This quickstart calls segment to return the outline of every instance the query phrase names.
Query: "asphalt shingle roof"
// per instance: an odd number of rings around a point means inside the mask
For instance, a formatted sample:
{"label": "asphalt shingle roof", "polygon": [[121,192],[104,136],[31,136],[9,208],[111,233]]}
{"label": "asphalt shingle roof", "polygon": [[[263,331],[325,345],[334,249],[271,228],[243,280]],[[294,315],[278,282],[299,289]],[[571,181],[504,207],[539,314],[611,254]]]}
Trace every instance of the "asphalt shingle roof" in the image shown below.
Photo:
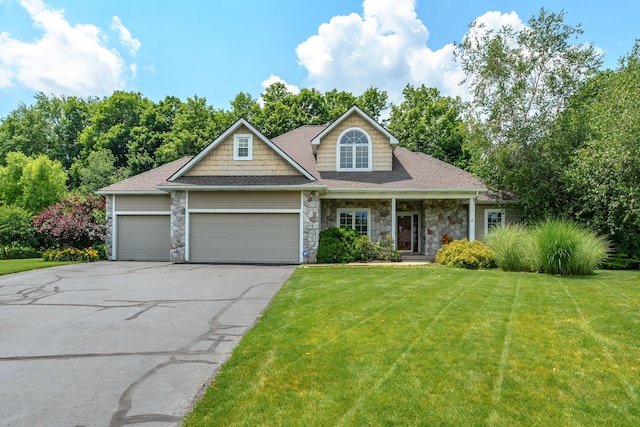
{"label": "asphalt shingle roof", "polygon": [[465,190],[485,192],[486,188],[480,180],[469,173],[425,154],[412,152],[400,147],[395,147],[393,155],[392,171],[384,172],[318,172],[310,141],[327,127],[314,125],[301,127],[272,139],[273,143],[288,155],[318,181],[313,182],[303,176],[227,176],[181,177],[172,182],[167,180],[193,157],[185,157],[103,188],[102,193],[122,192],[161,192],[156,186],[244,186],[305,185],[305,184],[326,186],[327,190],[382,190],[446,191]]}

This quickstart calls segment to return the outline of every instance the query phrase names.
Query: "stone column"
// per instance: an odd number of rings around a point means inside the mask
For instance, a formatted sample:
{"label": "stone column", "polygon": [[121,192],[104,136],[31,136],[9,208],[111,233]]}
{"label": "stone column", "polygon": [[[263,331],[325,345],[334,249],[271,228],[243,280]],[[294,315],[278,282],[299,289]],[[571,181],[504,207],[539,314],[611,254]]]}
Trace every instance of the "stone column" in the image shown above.
{"label": "stone column", "polygon": [[467,213],[461,200],[426,200],[424,206],[425,246],[425,255],[433,258],[442,244],[442,238],[446,233],[455,240],[466,239],[469,231]]}
{"label": "stone column", "polygon": [[171,194],[170,242],[170,261],[176,263],[182,263],[186,262],[186,209],[187,193],[184,191],[172,191]]}
{"label": "stone column", "polygon": [[319,241],[321,211],[319,192],[314,191],[309,192],[303,192],[303,210],[302,214],[303,222],[303,246],[302,250],[308,252],[307,262],[311,263],[315,263]]}
{"label": "stone column", "polygon": [[106,221],[105,226],[106,230],[106,236],[105,243],[108,260],[114,260],[113,245],[113,235],[114,231],[113,222],[113,211],[114,195],[105,195],[106,203]]}

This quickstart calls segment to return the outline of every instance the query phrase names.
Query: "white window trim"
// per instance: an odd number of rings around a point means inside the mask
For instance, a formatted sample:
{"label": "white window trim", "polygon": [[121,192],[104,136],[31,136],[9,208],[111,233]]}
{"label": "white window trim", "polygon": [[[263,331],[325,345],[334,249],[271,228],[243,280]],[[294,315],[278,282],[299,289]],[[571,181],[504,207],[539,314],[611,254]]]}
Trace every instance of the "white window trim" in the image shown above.
{"label": "white window trim", "polygon": [[[336,170],[342,172],[347,171],[352,172],[372,171],[372,158],[373,144],[370,135],[364,130],[360,128],[356,127],[352,127],[347,129],[340,134],[337,140],[336,145]],[[355,130],[359,131],[363,133],[367,139],[368,143],[368,168],[341,168],[340,163],[340,149],[341,145],[340,142],[343,136],[348,132]],[[353,162],[356,162],[355,149],[354,147],[353,152]]]}
{"label": "white window trim", "polygon": [[352,228],[355,229],[354,225],[355,219],[355,215],[353,214],[357,211],[362,211],[367,212],[367,235],[370,239],[371,235],[371,208],[338,208],[337,211],[337,217],[336,219],[337,223],[337,227],[341,227],[340,221],[341,213],[346,212],[352,212],[351,217],[352,215]]}
{"label": "white window trim", "polygon": [[[234,146],[233,159],[243,161],[248,160],[252,160],[252,156],[253,152],[252,150],[253,140],[253,134],[234,134]],[[241,138],[248,138],[248,156],[239,156],[239,143]]]}
{"label": "white window trim", "polygon": [[484,234],[487,235],[489,231],[488,222],[489,214],[492,213],[501,213],[501,226],[505,226],[506,222],[506,214],[505,209],[485,209],[484,212]]}

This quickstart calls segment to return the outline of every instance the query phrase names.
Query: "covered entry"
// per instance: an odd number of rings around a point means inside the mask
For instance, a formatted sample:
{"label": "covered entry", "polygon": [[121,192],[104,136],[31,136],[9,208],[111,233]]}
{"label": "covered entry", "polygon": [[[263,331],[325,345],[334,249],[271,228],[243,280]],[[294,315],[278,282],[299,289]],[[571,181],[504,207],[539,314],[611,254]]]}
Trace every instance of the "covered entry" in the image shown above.
{"label": "covered entry", "polygon": [[189,217],[189,262],[250,263],[299,263],[300,251],[300,222],[299,213],[192,213]]}

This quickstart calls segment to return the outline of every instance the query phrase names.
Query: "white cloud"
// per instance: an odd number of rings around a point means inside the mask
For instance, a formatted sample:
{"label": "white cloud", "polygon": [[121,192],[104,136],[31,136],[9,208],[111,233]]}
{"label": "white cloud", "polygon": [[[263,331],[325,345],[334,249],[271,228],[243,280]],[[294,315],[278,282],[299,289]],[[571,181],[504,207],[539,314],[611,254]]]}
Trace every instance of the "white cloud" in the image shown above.
{"label": "white cloud", "polygon": [[121,55],[115,50],[108,47],[100,28],[89,24],[80,24],[72,26],[65,18],[62,10],[55,10],[48,6],[41,0],[21,0],[20,5],[26,9],[36,28],[42,29],[42,35],[39,39],[28,42],[12,38],[7,32],[0,34],[0,88],[18,84],[33,90],[51,93],[85,96],[92,95],[106,95],[117,89],[123,89],[128,69]]}
{"label": "white cloud", "polygon": [[114,16],[111,25],[111,29],[118,32],[119,36],[119,40],[121,43],[129,48],[132,55],[135,55],[141,46],[140,40],[133,38],[130,32],[122,23],[118,16]]}
{"label": "white cloud", "polygon": [[[306,68],[310,83],[322,91],[336,89],[349,91],[357,95],[372,86],[387,91],[392,102],[397,102],[402,99],[402,90],[407,84],[437,87],[444,95],[468,97],[466,89],[458,84],[465,78],[453,55],[455,48],[452,43],[436,50],[428,48],[429,31],[418,17],[415,8],[415,0],[363,0],[363,16],[353,13],[347,16],[336,16],[319,27],[317,34],[310,37],[296,48],[299,63]],[[497,28],[508,23],[516,28],[523,23],[514,12],[507,14],[489,12],[478,19],[489,28]]]}
{"label": "white cloud", "polygon": [[261,84],[264,89],[275,83],[282,83],[286,86],[287,91],[293,94],[297,94],[301,91],[298,86],[285,82],[281,77],[271,74],[269,78],[265,79]]}

